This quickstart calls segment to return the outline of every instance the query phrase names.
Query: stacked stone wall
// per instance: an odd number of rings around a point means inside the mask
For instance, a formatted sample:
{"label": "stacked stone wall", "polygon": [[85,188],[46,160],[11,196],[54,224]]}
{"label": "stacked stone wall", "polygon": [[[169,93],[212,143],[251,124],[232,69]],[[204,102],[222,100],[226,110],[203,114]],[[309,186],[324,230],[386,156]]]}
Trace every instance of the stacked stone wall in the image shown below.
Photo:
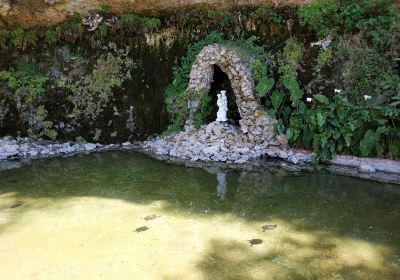
{"label": "stacked stone wall", "polygon": [[[258,143],[266,140],[270,140],[274,137],[273,126],[276,121],[264,113],[261,109],[255,93],[254,84],[250,67],[251,58],[235,47],[215,44],[206,47],[201,51],[194,62],[190,76],[190,80],[188,88],[188,94],[199,98],[198,92],[206,95],[210,90],[214,75],[214,65],[219,66],[224,73],[226,73],[231,83],[239,112],[241,117],[240,124],[242,132],[247,134],[254,141]],[[191,100],[188,105],[190,110],[189,124],[193,123],[191,121],[199,106],[199,100]]]}

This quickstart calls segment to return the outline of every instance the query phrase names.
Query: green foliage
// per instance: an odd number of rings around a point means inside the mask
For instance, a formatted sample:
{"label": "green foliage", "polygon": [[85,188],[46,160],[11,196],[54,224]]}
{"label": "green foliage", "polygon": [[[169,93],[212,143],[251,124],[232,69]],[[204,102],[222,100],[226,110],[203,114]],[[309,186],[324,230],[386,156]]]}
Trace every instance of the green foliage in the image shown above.
{"label": "green foliage", "polygon": [[202,93],[197,93],[197,95],[200,95],[199,101],[199,106],[198,110],[194,116],[193,119],[194,126],[199,129],[205,122],[207,118],[211,113],[211,111],[212,107],[210,106],[211,98],[209,95]]}
{"label": "green foliage", "polygon": [[328,63],[332,57],[333,53],[333,49],[332,45],[331,45],[326,48],[327,49],[321,48],[321,50],[320,50],[313,66],[313,70],[314,74],[318,74]]}
{"label": "green foliage", "polygon": [[279,109],[285,98],[284,94],[280,91],[276,90],[272,93],[271,98],[271,102],[275,111],[275,112]]}
{"label": "green foliage", "polygon": [[250,14],[250,17],[255,20],[257,24],[261,24],[263,22],[272,22],[276,24],[282,24],[285,22],[284,18],[275,11],[270,8],[266,6],[260,6]]}
{"label": "green foliage", "polygon": [[39,105],[37,109],[35,109],[35,112],[32,117],[29,121],[29,127],[27,131],[30,138],[36,139],[45,136],[53,140],[55,140],[57,136],[57,131],[54,129],[52,129],[53,124],[54,123],[50,121],[46,121],[47,116],[48,118],[48,113],[46,109],[45,109],[43,105]]}
{"label": "green foliage", "polygon": [[267,71],[266,64],[264,63],[259,59],[253,59],[250,64],[251,68],[252,76],[255,82],[256,83],[262,79],[262,78],[267,76]]}
{"label": "green foliage", "polygon": [[[102,41],[112,32],[116,32],[122,30],[135,33],[139,33],[158,30],[162,22],[157,18],[141,16],[133,13],[123,13],[109,28],[105,23],[100,24],[98,30],[87,34],[85,28],[81,22],[81,16],[75,13],[71,18],[53,27],[27,30],[20,28],[7,29],[0,26],[0,54],[5,54],[8,52],[19,50],[20,51],[42,47],[41,41],[49,45],[54,45],[62,43],[75,43],[79,40],[86,40],[91,43],[92,47],[97,48],[108,43],[108,41]],[[109,13],[109,7],[106,5],[101,5],[99,13],[104,15]]]}
{"label": "green foliage", "polygon": [[101,5],[100,6],[99,13],[103,15],[106,14],[108,14],[110,11],[110,6],[103,4]]}
{"label": "green foliage", "polygon": [[[250,64],[252,74],[254,82],[256,86],[256,90],[260,97],[264,96],[271,91],[275,83],[274,79],[268,77],[266,63],[262,62],[261,59],[257,58],[258,59],[253,59]],[[257,57],[261,57],[261,51],[260,50]]]}
{"label": "green foliage", "polygon": [[207,9],[201,12],[204,17],[209,19],[213,19],[220,14],[222,13],[218,10],[212,9]]}
{"label": "green foliage", "polygon": [[10,37],[9,32],[7,29],[0,27],[0,49],[5,49],[7,46],[7,42],[9,38]]}
{"label": "green foliage", "polygon": [[57,43],[59,39],[59,34],[55,28],[50,28],[44,32],[44,36],[45,42],[49,44],[49,45],[53,45]]}
{"label": "green foliage", "polygon": [[332,32],[334,28],[340,24],[341,20],[339,13],[339,7],[334,0],[316,0],[310,4],[301,6],[298,11],[298,16],[302,25],[307,25],[317,34],[318,38],[322,38],[328,35]]}
{"label": "green foliage", "polygon": [[220,22],[221,29],[222,28],[228,27],[232,25],[233,21],[232,17],[228,16],[224,16]]}
{"label": "green foliage", "polygon": [[126,79],[130,77],[128,69],[129,59],[127,58],[128,50],[125,51],[117,51],[115,54],[110,52],[105,55],[102,55],[98,58],[93,70],[89,73],[83,73],[79,70],[84,69],[88,61],[82,60],[77,60],[76,63],[68,74],[61,77],[58,83],[58,87],[68,91],[68,100],[72,105],[72,109],[67,116],[77,125],[80,126],[86,123],[93,125],[109,104],[113,97],[113,90],[121,86],[122,82]]}
{"label": "green foliage", "polygon": [[343,85],[350,94],[351,100],[356,101],[362,100],[364,95],[376,96],[379,92],[381,82],[385,80],[387,76],[394,75],[394,70],[390,62],[384,57],[374,50],[361,48],[351,48],[344,46],[339,49],[339,54],[344,56],[348,62],[347,62],[343,76]]}
{"label": "green foliage", "polygon": [[360,142],[360,151],[362,156],[369,156],[372,150],[379,142],[380,137],[379,133],[376,132],[372,130],[368,130],[365,134],[363,138]]}
{"label": "green foliage", "polygon": [[[400,100],[400,76],[398,75],[393,74],[385,77],[385,79],[381,81],[381,87],[383,91],[384,92],[393,95],[396,100]],[[393,106],[397,105],[399,104],[390,104]]]}
{"label": "green foliage", "polygon": [[345,32],[354,32],[361,31],[365,32],[365,38],[368,39],[377,50],[383,50],[395,47],[399,50],[398,41],[400,37],[398,30],[400,22],[400,14],[396,7],[386,0],[378,0],[373,1],[364,1],[361,3],[355,3],[342,7],[341,15],[343,19]]}
{"label": "green foliage", "polygon": [[268,21],[276,24],[281,24],[285,23],[285,18],[284,20],[283,16],[279,15],[278,13],[274,11],[270,11],[268,15]]}
{"label": "green foliage", "polygon": [[257,21],[258,25],[259,24],[263,21],[267,14],[269,9],[265,6],[260,6],[254,11],[250,14],[250,17]]}
{"label": "green foliage", "polygon": [[[279,121],[276,125],[277,131],[285,133],[291,145],[313,149],[315,160],[324,160],[332,158],[338,153],[348,153],[364,156],[390,156],[394,158],[398,157],[398,147],[400,147],[400,121],[400,78],[395,72],[394,65],[375,49],[351,46],[345,42],[338,45],[332,44],[327,48],[320,50],[313,68],[313,72],[318,78],[323,68],[333,62],[340,63],[337,67],[342,70],[341,80],[344,90],[343,95],[328,93],[328,95],[320,93],[312,95],[314,102],[307,104],[303,102],[303,92],[298,82],[298,74],[304,48],[294,39],[290,39],[282,52],[276,56],[278,68],[281,77],[276,89],[271,96],[271,105],[267,110],[270,115],[277,117]],[[365,102],[365,95],[372,96]]]}
{"label": "green foliage", "polygon": [[324,95],[320,94],[317,94],[313,96],[315,100],[319,101],[319,102],[324,104],[327,105],[329,104],[329,102],[328,98]]}
{"label": "green foliage", "polygon": [[126,26],[131,28],[140,29],[144,29],[152,31],[157,29],[160,26],[161,22],[158,18],[151,18],[131,13],[124,13],[120,16],[120,20],[123,26]]}
{"label": "green foliage", "polygon": [[275,82],[273,78],[268,78],[267,76],[263,76],[259,81],[256,87],[256,90],[259,95],[262,96],[263,96],[271,91],[270,90],[273,88]]}
{"label": "green foliage", "polygon": [[24,30],[21,28],[15,28],[13,29],[12,29],[8,32],[2,32],[4,37],[4,35],[8,35],[8,40],[3,39],[3,41],[9,43],[7,44],[9,45],[5,47],[24,50],[28,49],[28,47],[36,47],[36,45],[38,41],[38,33],[34,30],[32,30],[28,32]]}
{"label": "green foliage", "polygon": [[[321,94],[313,96],[318,101],[308,108],[301,100],[296,110],[294,110],[286,124],[286,134],[291,144],[306,147],[311,147],[320,160],[325,160],[333,157],[338,153],[344,153],[348,152],[357,155],[366,156],[375,155],[380,156],[386,154],[390,154],[393,158],[397,156],[395,147],[399,147],[400,143],[400,136],[398,128],[400,112],[400,108],[391,108],[387,106],[372,106],[367,102],[360,104],[353,104],[345,97],[341,95],[337,95],[331,100]],[[390,97],[385,103],[391,103]]]}
{"label": "green foliage", "polygon": [[27,130],[30,137],[35,138],[46,136],[52,139],[56,139],[57,133],[52,127],[53,123],[46,120],[48,114],[44,106],[39,104],[43,102],[45,88],[48,78],[37,69],[34,65],[23,63],[24,64],[19,64],[16,70],[12,69],[6,71],[4,70],[0,72],[0,83],[5,83],[7,90],[11,93],[4,96],[9,99],[9,103],[14,104],[16,109],[19,114],[19,120],[28,126]]}
{"label": "green foliage", "polygon": [[312,3],[299,8],[298,15],[301,23],[310,27],[316,34],[320,40],[330,34],[336,35],[352,34],[362,32],[365,34],[365,38],[379,51],[391,49],[399,49],[398,41],[400,36],[398,30],[400,19],[400,14],[395,6],[389,0],[376,0],[372,1],[368,0],[360,1],[342,1],[340,2],[332,0],[317,0]]}
{"label": "green foliage", "polygon": [[30,64],[19,64],[17,70],[12,70],[6,71],[4,70],[0,72],[0,80],[5,81],[9,89],[14,91],[14,97],[16,101],[16,107],[22,111],[26,111],[37,102],[43,97],[45,83],[47,82],[48,78],[41,73],[39,71],[37,68]]}
{"label": "green foliage", "polygon": [[87,142],[83,137],[79,136],[77,136],[75,140],[74,144],[83,145],[87,143]]}
{"label": "green foliage", "polygon": [[281,75],[283,79],[297,79],[297,73],[301,68],[300,62],[301,63],[304,51],[304,46],[294,38],[289,38],[282,52],[277,55],[278,65],[278,70]]}
{"label": "green foliage", "polygon": [[283,80],[283,84],[285,88],[289,91],[290,101],[292,101],[292,105],[295,106],[297,106],[299,102],[301,97],[303,96],[303,92],[300,89],[300,87],[296,80],[286,78]]}

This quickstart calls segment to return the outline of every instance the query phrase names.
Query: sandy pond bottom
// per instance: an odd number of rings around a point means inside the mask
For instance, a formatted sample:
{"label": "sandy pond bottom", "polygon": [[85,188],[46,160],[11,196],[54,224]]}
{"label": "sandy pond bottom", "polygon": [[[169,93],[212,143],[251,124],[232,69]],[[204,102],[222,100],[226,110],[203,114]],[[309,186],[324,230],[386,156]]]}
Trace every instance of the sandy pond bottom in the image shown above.
{"label": "sandy pond bottom", "polygon": [[[111,152],[58,159],[37,161],[21,168],[0,172],[0,279],[264,279],[400,279],[400,192],[399,187],[328,175],[306,174],[299,176],[289,176],[283,172],[268,172],[256,173],[186,168],[160,162],[133,152]],[[263,224],[278,224],[276,229],[264,232],[260,229]],[[146,222],[143,217],[152,214],[162,216]],[[226,176],[226,185],[216,180]],[[254,245],[249,244],[250,239],[258,239]]]}

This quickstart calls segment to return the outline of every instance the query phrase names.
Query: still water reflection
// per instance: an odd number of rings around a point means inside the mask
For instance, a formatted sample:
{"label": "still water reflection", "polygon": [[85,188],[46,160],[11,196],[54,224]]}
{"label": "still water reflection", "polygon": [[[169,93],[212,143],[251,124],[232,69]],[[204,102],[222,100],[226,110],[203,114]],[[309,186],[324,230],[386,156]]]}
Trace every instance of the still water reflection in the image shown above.
{"label": "still water reflection", "polygon": [[225,196],[227,189],[226,174],[223,172],[219,172],[217,175],[217,179],[218,183],[217,188],[217,196],[221,199],[225,199]]}
{"label": "still water reflection", "polygon": [[[400,188],[331,175],[306,174],[298,176],[266,171],[259,173],[186,168],[160,162],[136,153],[113,152],[39,161],[25,167],[0,172],[0,279],[254,279],[400,279]],[[266,224],[279,225],[274,229],[263,232],[261,227]],[[154,219],[144,220],[147,215],[156,215]]]}

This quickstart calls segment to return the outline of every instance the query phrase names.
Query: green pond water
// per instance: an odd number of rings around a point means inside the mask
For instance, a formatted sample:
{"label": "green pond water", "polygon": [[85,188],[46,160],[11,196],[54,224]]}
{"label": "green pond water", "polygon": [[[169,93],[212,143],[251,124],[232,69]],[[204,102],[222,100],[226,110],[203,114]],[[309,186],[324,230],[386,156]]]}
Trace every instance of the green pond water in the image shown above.
{"label": "green pond water", "polygon": [[[184,167],[161,162],[134,152],[109,152],[46,160],[39,160],[18,169],[0,171],[0,279],[277,279],[400,279],[400,191],[398,187],[331,175],[307,174],[292,177],[283,172],[273,173],[265,171],[258,173]],[[261,227],[266,224],[277,225],[276,229],[263,231]],[[160,217],[147,221],[143,217],[153,214]]]}

